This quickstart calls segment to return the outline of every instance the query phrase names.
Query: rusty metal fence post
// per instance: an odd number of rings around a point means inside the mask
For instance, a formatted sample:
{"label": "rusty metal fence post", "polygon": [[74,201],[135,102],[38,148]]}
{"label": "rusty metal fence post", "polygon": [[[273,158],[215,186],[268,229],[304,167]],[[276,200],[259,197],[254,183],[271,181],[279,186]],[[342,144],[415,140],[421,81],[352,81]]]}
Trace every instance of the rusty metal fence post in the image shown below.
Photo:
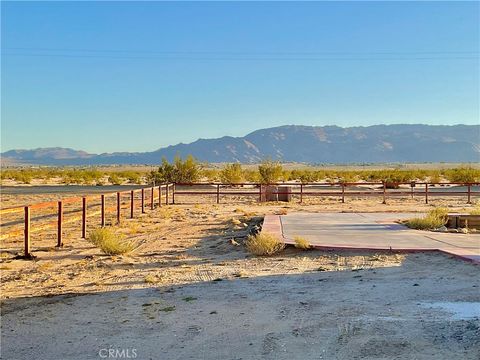
{"label": "rusty metal fence post", "polygon": [[158,189],[159,191],[159,200],[158,202],[160,208],[162,205],[162,199],[161,201],[162,195],[162,185],[159,185]]}
{"label": "rusty metal fence post", "polygon": [[131,190],[130,195],[130,218],[133,219],[134,217],[134,190]]}
{"label": "rusty metal fence post", "polygon": [[172,185],[172,204],[175,204],[175,197],[176,185],[174,182]]}
{"label": "rusty metal fence post", "polygon": [[382,204],[386,204],[386,182],[383,182],[383,200]]}
{"label": "rusty metal fence post", "polygon": [[30,235],[30,224],[31,226],[30,217],[30,208],[29,206],[25,206],[24,211],[24,257],[27,258],[31,258],[30,247],[30,240],[31,242]]}
{"label": "rusty metal fence post", "polygon": [[151,193],[150,206],[151,210],[154,210],[154,187],[151,187]]}
{"label": "rusty metal fence post", "polygon": [[57,247],[61,247],[63,246],[62,237],[62,231],[63,211],[63,205],[62,201],[58,201],[58,214],[57,233]]}
{"label": "rusty metal fence post", "polygon": [[216,203],[219,204],[220,202],[220,186],[221,185],[217,184],[216,195]]}
{"label": "rusty metal fence post", "polygon": [[262,202],[262,184],[260,184],[259,187],[259,202]]}
{"label": "rusty metal fence post", "polygon": [[303,203],[303,184],[300,184],[300,203]]}
{"label": "rusty metal fence post", "polygon": [[101,196],[101,227],[105,227],[105,196],[103,193]]}
{"label": "rusty metal fence post", "polygon": [[467,204],[471,204],[471,185],[469,182],[467,189]]}
{"label": "rusty metal fence post", "polygon": [[143,187],[141,190],[141,210],[142,214],[145,213],[145,192]]}
{"label": "rusty metal fence post", "polygon": [[87,199],[86,197],[82,197],[82,238],[86,239],[86,235],[87,217]]}
{"label": "rusty metal fence post", "polygon": [[166,186],[165,203],[167,205],[169,205],[169,185],[167,182]]}
{"label": "rusty metal fence post", "polygon": [[428,191],[429,187],[427,182],[425,185],[425,203],[428,204]]}
{"label": "rusty metal fence post", "polygon": [[121,196],[120,192],[117,192],[117,224],[120,224],[121,220]]}
{"label": "rusty metal fence post", "polygon": [[340,184],[342,185],[342,203],[345,203],[345,183]]}

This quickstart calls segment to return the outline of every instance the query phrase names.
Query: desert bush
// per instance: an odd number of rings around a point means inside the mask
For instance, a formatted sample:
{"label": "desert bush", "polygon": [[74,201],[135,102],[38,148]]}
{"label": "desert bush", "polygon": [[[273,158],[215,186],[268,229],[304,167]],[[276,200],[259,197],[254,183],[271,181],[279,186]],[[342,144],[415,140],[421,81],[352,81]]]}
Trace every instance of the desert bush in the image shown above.
{"label": "desert bush", "polygon": [[194,156],[188,155],[184,161],[179,157],[174,158],[175,176],[175,182],[182,183],[192,183],[198,181],[200,177],[201,171],[201,167],[199,163],[192,157]]}
{"label": "desert bush", "polygon": [[461,182],[465,183],[480,182],[480,169],[476,169],[469,167],[461,167],[463,168],[448,169],[443,171],[443,175],[451,182]]}
{"label": "desert bush", "polygon": [[405,223],[409,228],[421,230],[430,230],[438,228],[445,225],[447,220],[448,210],[444,208],[434,208],[428,212],[426,216],[422,218],[413,218],[406,221]]}
{"label": "desert bush", "polygon": [[102,250],[105,254],[110,255],[118,255],[127,253],[132,251],[135,248],[131,242],[126,241],[122,235],[116,234],[109,228],[98,228],[90,232],[88,237],[89,241]]}
{"label": "desert bush", "polygon": [[260,182],[260,174],[257,172],[259,171],[251,170],[244,170],[244,177],[247,182],[257,183]]}
{"label": "desert bush", "polygon": [[220,172],[220,179],[222,183],[232,184],[239,183],[240,183],[244,181],[244,177],[242,168],[241,164],[237,163],[233,163],[231,164],[227,164]]}
{"label": "desert bush", "polygon": [[16,174],[14,178],[16,182],[17,181],[26,184],[30,184],[33,179],[33,175],[31,172],[27,171],[21,171],[20,173]]}
{"label": "desert bush", "polygon": [[278,162],[270,160],[267,160],[258,166],[259,177],[262,184],[271,184],[279,181],[283,174],[283,170],[282,165]]}
{"label": "desert bush", "polygon": [[344,171],[336,174],[336,176],[338,179],[338,181],[343,183],[356,182],[359,180],[360,176],[361,175],[356,172],[352,171]]}
{"label": "desert bush", "polygon": [[247,238],[246,242],[246,246],[248,251],[255,255],[264,256],[269,256],[274,254],[282,250],[286,246],[283,242],[274,235],[269,233],[262,232],[255,235],[251,235]]}
{"label": "desert bush", "polygon": [[295,236],[294,238],[295,244],[294,246],[297,248],[305,250],[310,249],[311,247],[310,243],[304,238],[299,236]]}
{"label": "desert bush", "polygon": [[440,183],[441,181],[442,180],[440,171],[433,171],[429,174],[428,178],[430,179],[428,181],[432,183]]}
{"label": "desert bush", "polygon": [[157,171],[152,171],[147,177],[149,182],[162,183],[169,183],[173,182],[180,183],[193,183],[199,181],[201,176],[201,166],[193,156],[189,155],[184,160],[180,157],[176,156],[173,163],[169,163],[165,158],[162,159],[162,163]]}
{"label": "desert bush", "polygon": [[216,169],[203,169],[202,171],[202,175],[204,179],[205,177],[207,181],[212,182],[220,181],[220,171]]}
{"label": "desert bush", "polygon": [[142,180],[142,173],[141,173],[137,171],[130,170],[126,170],[124,171],[120,171],[115,173],[119,176],[118,177],[128,180],[129,183],[134,184],[141,184]]}
{"label": "desert bush", "polygon": [[101,181],[104,175],[104,173],[100,171],[95,169],[91,170],[83,169],[68,169],[63,172],[62,176],[64,184],[94,184]]}
{"label": "desert bush", "polygon": [[302,182],[303,183],[307,183],[319,181],[319,178],[320,172],[311,170],[292,170],[291,172],[288,180],[293,180],[297,181],[298,180]]}
{"label": "desert bush", "polygon": [[109,175],[109,182],[114,185],[120,185],[122,183],[122,179],[115,173],[113,173]]}

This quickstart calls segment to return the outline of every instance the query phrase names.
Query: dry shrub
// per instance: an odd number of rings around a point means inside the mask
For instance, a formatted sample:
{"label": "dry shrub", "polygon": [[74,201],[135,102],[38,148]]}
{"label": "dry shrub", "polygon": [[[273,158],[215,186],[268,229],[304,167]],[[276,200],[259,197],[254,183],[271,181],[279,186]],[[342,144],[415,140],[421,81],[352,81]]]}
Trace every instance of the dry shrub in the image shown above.
{"label": "dry shrub", "polygon": [[246,246],[248,251],[255,255],[264,256],[269,256],[274,254],[282,250],[286,245],[276,236],[272,234],[264,232],[262,232],[255,235],[251,235],[247,238],[246,242]]}
{"label": "dry shrub", "polygon": [[410,228],[414,229],[423,230],[430,230],[438,228],[445,225],[447,218],[448,210],[444,208],[435,208],[431,210],[426,216],[422,218],[414,218],[407,220],[405,224]]}
{"label": "dry shrub", "polygon": [[470,215],[480,215],[480,204],[477,204],[476,207],[469,212]]}
{"label": "dry shrub", "polygon": [[144,277],[144,282],[150,284],[154,284],[159,282],[159,280],[156,276],[149,274]]}
{"label": "dry shrub", "polygon": [[172,218],[173,216],[177,214],[177,213],[176,209],[173,208],[168,206],[164,206],[159,209],[158,210],[158,216],[163,219],[167,220]]}
{"label": "dry shrub", "polygon": [[232,225],[240,225],[241,223],[241,221],[240,220],[235,218],[231,218],[230,221]]}
{"label": "dry shrub", "polygon": [[99,228],[90,232],[88,237],[89,241],[102,250],[105,254],[110,255],[116,255],[125,254],[131,252],[134,248],[133,243],[124,240],[124,236],[119,234],[114,233],[111,229],[107,228]]}
{"label": "dry shrub", "polygon": [[301,249],[306,250],[311,248],[309,241],[304,238],[299,236],[295,236],[294,238],[295,244],[294,246],[297,248]]}

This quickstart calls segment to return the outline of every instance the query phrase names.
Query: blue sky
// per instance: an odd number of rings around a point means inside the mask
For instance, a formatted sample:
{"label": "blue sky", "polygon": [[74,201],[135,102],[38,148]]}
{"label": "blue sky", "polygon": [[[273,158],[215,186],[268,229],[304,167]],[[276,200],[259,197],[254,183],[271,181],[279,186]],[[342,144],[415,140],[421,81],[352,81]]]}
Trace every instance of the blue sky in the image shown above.
{"label": "blue sky", "polygon": [[479,2],[349,2],[261,3],[111,2],[56,2],[42,3],[2,2],[1,149],[61,146],[97,152],[154,150],[167,145],[226,135],[242,136],[256,129],[288,124],[358,126],[384,123],[479,124]]}

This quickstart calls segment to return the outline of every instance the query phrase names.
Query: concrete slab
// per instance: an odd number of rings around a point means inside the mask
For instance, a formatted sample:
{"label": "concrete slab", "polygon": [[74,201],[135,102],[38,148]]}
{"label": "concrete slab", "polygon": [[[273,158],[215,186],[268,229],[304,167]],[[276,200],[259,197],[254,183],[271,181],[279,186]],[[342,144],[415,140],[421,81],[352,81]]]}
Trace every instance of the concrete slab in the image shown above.
{"label": "concrete slab", "polygon": [[327,248],[384,250],[411,251],[440,251],[475,262],[480,264],[480,234],[441,233],[413,230],[395,222],[419,215],[412,213],[293,213],[286,215],[266,215],[262,231],[273,233],[283,238],[286,243],[294,244],[294,236],[300,236],[308,240],[312,246]]}

